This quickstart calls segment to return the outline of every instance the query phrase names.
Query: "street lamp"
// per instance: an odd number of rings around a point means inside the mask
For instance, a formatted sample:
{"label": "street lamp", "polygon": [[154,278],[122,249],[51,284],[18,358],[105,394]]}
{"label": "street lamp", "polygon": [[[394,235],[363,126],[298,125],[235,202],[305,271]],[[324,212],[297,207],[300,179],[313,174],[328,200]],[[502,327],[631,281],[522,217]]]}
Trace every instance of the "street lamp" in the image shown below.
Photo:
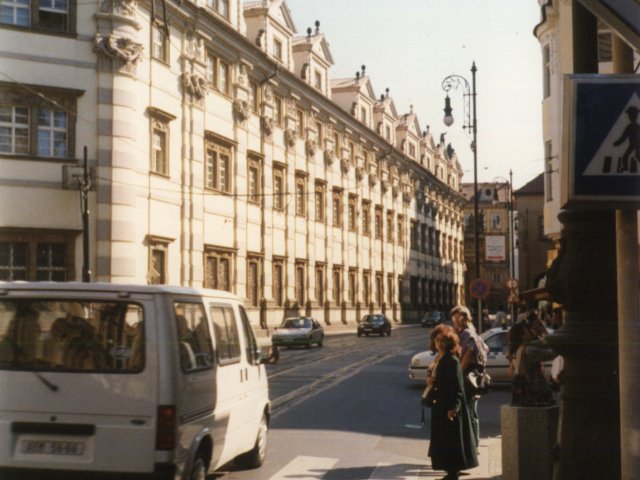
{"label": "street lamp", "polygon": [[[479,202],[479,198],[477,180],[477,130],[476,107],[476,73],[477,69],[474,61],[471,68],[472,78],[472,82],[471,89],[467,80],[463,77],[459,75],[450,75],[445,78],[442,83],[442,87],[446,94],[444,111],[445,115],[443,120],[446,126],[451,126],[454,120],[452,114],[452,110],[449,96],[449,92],[452,88],[457,90],[460,87],[464,88],[464,108],[466,115],[466,123],[462,129],[471,129],[473,136],[471,147],[473,152],[474,168],[474,189],[473,193],[474,209],[474,236],[475,280],[480,278]],[[482,331],[482,321],[481,300],[478,298],[477,311],[478,332]]]}

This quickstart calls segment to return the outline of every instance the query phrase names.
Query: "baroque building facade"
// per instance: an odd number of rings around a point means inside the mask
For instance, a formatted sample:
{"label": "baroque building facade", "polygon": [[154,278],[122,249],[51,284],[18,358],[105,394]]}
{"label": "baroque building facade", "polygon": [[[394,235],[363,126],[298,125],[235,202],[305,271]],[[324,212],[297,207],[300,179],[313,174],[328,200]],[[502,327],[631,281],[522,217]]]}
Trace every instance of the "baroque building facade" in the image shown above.
{"label": "baroque building facade", "polygon": [[[363,313],[380,310],[398,322],[417,318],[427,307],[449,307],[463,299],[463,198],[459,192],[462,170],[452,148],[421,129],[415,112],[399,114],[388,92],[377,98],[364,66],[350,79],[331,79],[333,58],[318,22],[303,35],[297,35],[290,11],[282,0],[241,1],[237,0],[156,1],[106,0],[94,4],[72,0],[49,8],[35,2],[4,4],[0,30],[3,47],[0,73],[0,277],[4,280],[80,280],[82,270],[91,269],[92,280],[120,283],[164,283],[229,290],[246,299],[253,325],[274,326],[287,314],[307,313],[326,323],[353,322]],[[81,189],[87,192],[89,264],[84,266]],[[83,151],[87,152],[89,173],[83,184]]]}

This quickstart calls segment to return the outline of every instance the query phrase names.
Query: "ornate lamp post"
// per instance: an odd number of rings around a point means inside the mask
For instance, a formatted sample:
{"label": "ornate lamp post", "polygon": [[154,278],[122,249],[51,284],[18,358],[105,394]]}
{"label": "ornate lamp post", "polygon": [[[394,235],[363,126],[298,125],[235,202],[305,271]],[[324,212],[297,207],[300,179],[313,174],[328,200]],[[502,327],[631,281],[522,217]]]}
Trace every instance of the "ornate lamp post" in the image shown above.
{"label": "ornate lamp post", "polygon": [[[469,82],[463,77],[459,75],[450,75],[445,78],[442,83],[442,87],[446,94],[444,111],[445,115],[443,120],[446,126],[451,126],[454,121],[452,114],[452,108],[450,103],[449,92],[452,88],[457,90],[461,86],[464,90],[464,108],[466,115],[466,123],[463,128],[472,130],[473,137],[471,148],[473,153],[474,165],[474,190],[473,194],[474,208],[474,256],[475,260],[474,271],[475,279],[480,278],[480,256],[479,211],[479,200],[477,180],[477,130],[476,107],[476,73],[477,69],[474,61],[471,68],[472,78],[472,83],[470,88]],[[481,301],[478,299],[477,312],[478,331],[482,331],[482,320]]]}

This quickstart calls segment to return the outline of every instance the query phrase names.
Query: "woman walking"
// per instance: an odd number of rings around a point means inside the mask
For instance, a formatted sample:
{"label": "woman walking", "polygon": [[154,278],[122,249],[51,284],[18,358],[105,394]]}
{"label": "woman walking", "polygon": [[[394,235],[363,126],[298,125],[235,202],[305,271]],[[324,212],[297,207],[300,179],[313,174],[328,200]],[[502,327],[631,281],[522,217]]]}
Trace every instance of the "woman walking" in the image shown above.
{"label": "woman walking", "polygon": [[454,332],[446,330],[439,334],[435,340],[438,353],[438,363],[431,375],[433,379],[431,401],[431,437],[429,452],[434,470],[443,470],[448,473],[442,480],[453,480],[459,478],[460,471],[478,466],[476,451],[476,443],[471,427],[464,390],[462,371],[457,354],[459,350],[458,338]]}
{"label": "woman walking", "polygon": [[[455,330],[459,334],[461,352],[460,353],[460,361],[464,377],[470,372],[473,371],[483,372],[486,365],[488,349],[485,343],[477,333],[473,325],[471,315],[469,309],[464,306],[457,306],[452,309],[451,314]],[[468,393],[467,398],[469,412],[476,444],[478,447],[480,439],[480,424],[477,409],[479,396]]]}

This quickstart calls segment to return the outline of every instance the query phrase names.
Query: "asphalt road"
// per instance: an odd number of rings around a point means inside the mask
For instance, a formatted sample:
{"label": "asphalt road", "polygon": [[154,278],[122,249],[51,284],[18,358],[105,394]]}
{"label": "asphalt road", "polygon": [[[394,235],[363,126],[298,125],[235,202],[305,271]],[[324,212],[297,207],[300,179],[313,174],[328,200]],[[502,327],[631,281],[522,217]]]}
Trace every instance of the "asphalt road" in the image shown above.
{"label": "asphalt road", "polygon": [[[361,480],[440,478],[444,473],[431,470],[427,456],[429,412],[425,411],[427,427],[421,425],[420,386],[409,381],[407,371],[409,360],[413,354],[426,348],[428,331],[417,327],[395,329],[391,337],[358,337],[354,334],[326,337],[324,347],[283,349],[278,364],[268,366],[273,411],[266,462],[260,469],[243,471],[230,466],[209,478],[227,480],[285,480],[290,479]],[[486,439],[499,435],[499,405],[510,401],[507,390],[495,390],[480,401],[481,433],[481,454],[489,455]],[[480,470],[465,478],[493,478],[487,472],[496,470],[497,466],[484,465]]]}

